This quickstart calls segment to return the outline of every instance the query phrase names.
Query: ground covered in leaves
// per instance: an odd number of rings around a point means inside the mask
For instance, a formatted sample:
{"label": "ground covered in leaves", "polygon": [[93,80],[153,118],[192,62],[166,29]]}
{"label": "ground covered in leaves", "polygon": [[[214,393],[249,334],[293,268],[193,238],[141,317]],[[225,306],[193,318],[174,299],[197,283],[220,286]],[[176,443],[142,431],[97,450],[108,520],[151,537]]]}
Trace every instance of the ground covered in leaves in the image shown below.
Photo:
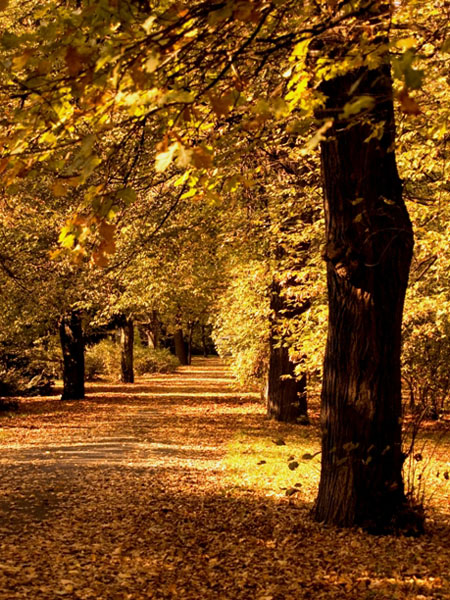
{"label": "ground covered in leaves", "polygon": [[317,416],[310,427],[288,426],[268,422],[256,395],[237,391],[225,366],[217,359],[197,359],[191,367],[181,368],[177,373],[143,378],[133,385],[100,383],[90,384],[85,402],[60,402],[58,396],[20,400],[20,412],[0,416],[0,599],[53,600],[60,597],[77,600],[205,599],[294,600],[305,598],[394,599],[442,599],[450,597],[450,510],[448,504],[448,439],[431,429],[424,432],[423,443],[436,442],[428,461],[425,446],[413,466],[426,495],[429,490],[427,534],[419,538],[369,536],[360,530],[339,530],[314,523],[309,515],[316,490],[319,472]]}

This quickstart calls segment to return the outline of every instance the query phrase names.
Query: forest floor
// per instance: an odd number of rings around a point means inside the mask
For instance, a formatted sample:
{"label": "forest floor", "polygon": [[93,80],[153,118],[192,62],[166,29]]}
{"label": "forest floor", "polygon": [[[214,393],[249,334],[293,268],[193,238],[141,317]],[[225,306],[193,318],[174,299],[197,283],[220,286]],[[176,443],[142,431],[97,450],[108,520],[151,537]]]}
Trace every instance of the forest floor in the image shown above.
{"label": "forest floor", "polygon": [[54,600],[60,598],[79,600],[203,599],[283,600],[348,598],[352,600],[439,599],[450,598],[450,521],[448,463],[450,440],[442,425],[427,424],[408,472],[424,487],[428,517],[426,533],[420,537],[371,536],[357,529],[339,530],[313,522],[310,513],[318,483],[320,456],[304,459],[318,450],[319,439],[317,410],[313,410],[311,427],[276,424],[267,420],[256,394],[238,392],[226,367],[217,359],[196,359],[191,367],[182,367],[175,374],[148,376],[131,385],[97,382],[88,385],[86,401],[62,402],[56,397],[20,399],[20,412],[0,416],[0,600]]}

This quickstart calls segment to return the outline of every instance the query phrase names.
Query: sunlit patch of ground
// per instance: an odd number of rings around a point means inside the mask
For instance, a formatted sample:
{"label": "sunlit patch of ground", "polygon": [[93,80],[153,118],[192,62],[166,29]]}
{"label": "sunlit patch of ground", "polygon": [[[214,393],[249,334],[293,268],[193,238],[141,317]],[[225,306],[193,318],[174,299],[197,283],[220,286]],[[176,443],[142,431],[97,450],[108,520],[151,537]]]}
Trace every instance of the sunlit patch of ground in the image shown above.
{"label": "sunlit patch of ground", "polygon": [[[149,376],[132,385],[101,381],[88,385],[88,399],[82,402],[61,402],[57,396],[20,400],[21,412],[0,418],[0,600],[166,600],[254,600],[347,599],[353,600],[428,599],[442,600],[449,597],[448,574],[450,570],[450,516],[447,478],[449,440],[436,426],[421,438],[437,446],[433,453],[417,447],[422,459],[413,458],[416,479],[433,493],[429,505],[430,520],[428,532],[420,538],[370,536],[359,530],[338,530],[315,523],[309,516],[318,483],[320,459],[317,404],[313,404],[311,427],[300,427],[269,422],[256,395],[241,393],[235,386],[224,364],[216,359],[197,359],[191,367],[185,367],[175,374]],[[428,464],[429,474],[418,479],[420,469]]]}

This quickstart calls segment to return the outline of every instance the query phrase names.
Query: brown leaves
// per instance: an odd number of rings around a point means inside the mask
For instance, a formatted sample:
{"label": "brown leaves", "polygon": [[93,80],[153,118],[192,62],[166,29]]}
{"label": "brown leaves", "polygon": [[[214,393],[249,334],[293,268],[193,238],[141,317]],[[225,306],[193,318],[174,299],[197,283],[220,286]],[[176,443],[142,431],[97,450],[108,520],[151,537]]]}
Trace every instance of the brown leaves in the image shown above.
{"label": "brown leaves", "polygon": [[108,255],[114,254],[116,249],[115,240],[115,232],[116,228],[114,224],[111,224],[104,220],[101,220],[98,227],[99,235],[101,239],[97,249],[93,253],[92,257],[95,264],[100,267],[104,267],[108,265]]}
{"label": "brown leaves", "polygon": [[[221,361],[194,359],[193,365],[174,375],[159,375],[143,378],[132,386],[103,381],[87,386],[88,400],[62,403],[55,397],[20,400],[26,410],[0,422],[0,477],[2,484],[0,499],[0,598],[9,599],[132,600],[216,600],[220,598],[235,600],[325,600],[385,598],[438,600],[447,596],[447,582],[450,565],[449,507],[443,506],[439,525],[432,524],[429,534],[420,539],[369,536],[355,529],[341,531],[316,524],[309,515],[312,502],[304,500],[308,480],[288,484],[277,497],[253,488],[244,475],[235,486],[229,486],[225,456],[232,441],[246,431],[256,453],[263,438],[271,450],[285,454],[279,468],[292,475],[285,463],[302,454],[292,448],[302,435],[319,440],[319,431],[269,422],[264,418],[265,408],[256,400],[242,404],[240,391],[232,396],[232,382]],[[253,468],[261,479],[266,478],[271,460],[258,466],[245,445],[237,443],[247,459],[247,475]],[[102,231],[108,238],[112,232],[107,229]]]}
{"label": "brown leaves", "polygon": [[418,116],[421,112],[421,110],[415,99],[410,96],[407,88],[405,86],[398,94],[397,96],[400,103],[402,112],[406,114]]}
{"label": "brown leaves", "polygon": [[207,169],[213,166],[213,157],[212,153],[202,146],[197,146],[192,151],[192,162],[196,168],[203,168]]}
{"label": "brown leaves", "polygon": [[80,182],[80,177],[68,177],[66,178],[60,178],[55,180],[52,185],[52,192],[55,197],[62,197],[66,196],[69,192],[71,188],[76,187]]}
{"label": "brown leaves", "polygon": [[229,92],[222,95],[210,94],[210,99],[212,107],[215,113],[218,117],[227,116],[231,109],[235,100],[235,96],[233,92]]}
{"label": "brown leaves", "polygon": [[75,46],[69,46],[66,51],[65,58],[66,65],[70,76],[75,77],[83,70],[84,59]]}

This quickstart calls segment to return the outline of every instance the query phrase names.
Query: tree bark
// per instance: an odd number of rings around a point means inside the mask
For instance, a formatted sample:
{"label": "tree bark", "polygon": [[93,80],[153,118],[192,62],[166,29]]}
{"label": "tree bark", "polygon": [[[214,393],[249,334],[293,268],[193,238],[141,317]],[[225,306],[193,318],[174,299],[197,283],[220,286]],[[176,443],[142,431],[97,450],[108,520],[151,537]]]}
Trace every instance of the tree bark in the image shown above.
{"label": "tree bark", "polygon": [[[388,65],[372,70],[360,70],[326,82],[322,88],[328,98],[326,110],[336,118],[321,148],[326,224],[326,250],[329,308],[329,322],[322,391],[322,469],[315,514],[317,520],[342,526],[358,525],[377,532],[389,531],[398,524],[405,506],[404,486],[402,479],[400,352],[402,313],[413,247],[412,227],[405,207],[393,149],[395,137],[391,76]],[[342,119],[342,109],[353,93],[369,95],[376,102],[369,115],[350,122]],[[378,126],[380,138],[372,135]]]}
{"label": "tree bark", "polygon": [[277,345],[271,340],[270,345],[269,371],[268,375],[267,392],[267,413],[269,417],[281,422],[306,424],[308,422],[307,409],[306,378],[304,374],[300,379],[296,379],[294,370],[295,366],[289,358],[289,352],[288,347]]}
{"label": "tree bark", "polygon": [[283,316],[284,303],[281,293],[281,286],[274,281],[272,285],[271,302],[272,314],[271,333],[269,343],[269,366],[267,378],[266,396],[267,410],[268,417],[283,422],[308,424],[307,407],[306,376],[302,375],[298,380],[295,375],[295,364],[289,359],[289,350],[282,339],[277,341],[277,327],[279,319]]}
{"label": "tree bark", "polygon": [[185,343],[182,328],[177,328],[174,334],[175,353],[181,365],[188,365],[188,356]]}
{"label": "tree bark", "polygon": [[187,353],[187,360],[189,365],[191,364],[192,360],[192,349],[193,339],[194,329],[197,323],[195,322],[191,322],[188,326],[188,332]]}
{"label": "tree bark", "polygon": [[161,325],[159,320],[157,311],[152,311],[149,322],[145,324],[145,330],[147,335],[147,339],[148,347],[155,349],[160,347]]}
{"label": "tree bark", "polygon": [[69,314],[62,317],[59,328],[61,346],[63,357],[63,387],[62,400],[82,399],[85,397],[84,380],[84,341],[83,337],[81,317],[79,313],[74,311]]}
{"label": "tree bark", "polygon": [[208,346],[207,342],[206,325],[202,324],[201,327],[201,337],[203,354],[204,358],[208,357]]}
{"label": "tree bark", "polygon": [[134,383],[133,353],[134,339],[134,333],[133,320],[130,318],[124,318],[120,327],[121,364],[121,381],[125,383]]}

